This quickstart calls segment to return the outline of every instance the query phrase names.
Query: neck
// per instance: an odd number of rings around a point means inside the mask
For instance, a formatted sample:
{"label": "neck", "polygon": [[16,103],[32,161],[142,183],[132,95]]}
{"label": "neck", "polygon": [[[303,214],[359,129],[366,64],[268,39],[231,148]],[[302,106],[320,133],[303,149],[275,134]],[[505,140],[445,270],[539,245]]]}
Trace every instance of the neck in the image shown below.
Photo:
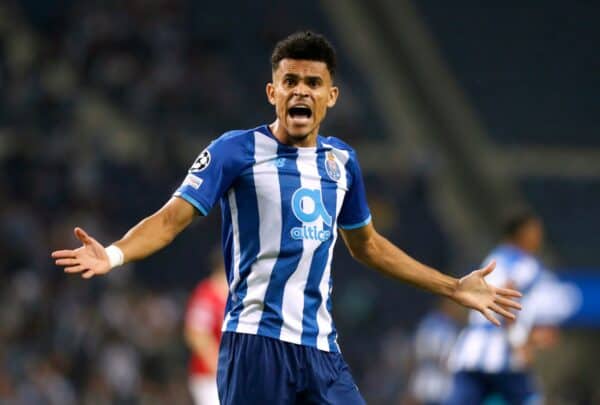
{"label": "neck", "polygon": [[303,137],[294,137],[289,134],[284,126],[280,122],[278,118],[274,122],[269,125],[269,128],[278,141],[286,145],[296,147],[313,147],[317,145],[317,141],[318,127],[305,136]]}

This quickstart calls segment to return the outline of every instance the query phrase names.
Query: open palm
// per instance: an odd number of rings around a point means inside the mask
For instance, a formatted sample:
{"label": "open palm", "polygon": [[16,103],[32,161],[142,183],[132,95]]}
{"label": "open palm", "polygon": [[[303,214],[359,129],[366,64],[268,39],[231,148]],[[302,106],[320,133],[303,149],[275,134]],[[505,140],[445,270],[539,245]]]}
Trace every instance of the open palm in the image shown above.
{"label": "open palm", "polygon": [[486,283],[485,277],[493,271],[495,267],[495,261],[493,261],[482,269],[476,270],[459,280],[458,285],[453,297],[457,302],[465,306],[479,311],[492,323],[499,326],[500,322],[492,313],[492,311],[510,320],[514,320],[516,316],[508,309],[521,309],[521,305],[512,298],[517,298],[522,296],[517,290],[505,288],[498,288]]}
{"label": "open palm", "polygon": [[108,257],[103,246],[97,241],[91,237],[82,229],[77,227],[74,231],[75,236],[82,242],[83,246],[73,250],[60,250],[52,252],[52,258],[56,259],[55,261],[56,265],[64,267],[65,273],[83,273],[82,277],[88,279],[94,276],[107,273],[111,268]]}

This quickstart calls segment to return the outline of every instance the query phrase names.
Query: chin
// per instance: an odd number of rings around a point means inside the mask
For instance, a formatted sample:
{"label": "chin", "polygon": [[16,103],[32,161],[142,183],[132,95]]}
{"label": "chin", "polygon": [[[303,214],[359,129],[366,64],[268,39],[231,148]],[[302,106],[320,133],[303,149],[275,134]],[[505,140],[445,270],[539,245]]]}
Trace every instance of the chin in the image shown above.
{"label": "chin", "polygon": [[295,139],[299,140],[307,138],[310,134],[310,132],[304,131],[302,132],[295,133],[291,132],[288,132],[289,136]]}

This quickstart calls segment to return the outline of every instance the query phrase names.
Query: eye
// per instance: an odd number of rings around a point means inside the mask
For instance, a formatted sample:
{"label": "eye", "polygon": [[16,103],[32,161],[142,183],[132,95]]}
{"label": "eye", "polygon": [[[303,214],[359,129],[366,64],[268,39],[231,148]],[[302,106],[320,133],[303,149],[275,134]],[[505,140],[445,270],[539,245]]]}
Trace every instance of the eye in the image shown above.
{"label": "eye", "polygon": [[290,77],[286,77],[285,79],[284,77],[284,84],[289,87],[293,87],[296,83],[296,80],[294,78]]}
{"label": "eye", "polygon": [[307,81],[308,86],[312,88],[315,88],[319,86],[320,84],[320,83],[319,79],[315,78],[309,78]]}

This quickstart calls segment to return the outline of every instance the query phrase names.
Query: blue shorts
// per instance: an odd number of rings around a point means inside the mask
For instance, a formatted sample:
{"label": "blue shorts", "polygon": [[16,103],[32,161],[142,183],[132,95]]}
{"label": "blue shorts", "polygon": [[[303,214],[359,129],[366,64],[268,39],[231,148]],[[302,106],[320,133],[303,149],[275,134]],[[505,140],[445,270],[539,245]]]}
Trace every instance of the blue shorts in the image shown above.
{"label": "blue shorts", "polygon": [[218,362],[217,383],[221,405],[268,404],[336,404],[343,405],[366,404],[359,391],[341,354],[321,351],[315,348],[288,343],[272,338],[255,335],[227,332],[222,336]]}
{"label": "blue shorts", "polygon": [[446,405],[478,405],[484,403],[485,399],[493,395],[499,395],[507,404],[524,405],[540,404],[540,397],[535,388],[535,383],[530,373],[520,372],[486,373],[471,371],[462,371],[454,374],[453,385],[450,396],[444,403]]}

